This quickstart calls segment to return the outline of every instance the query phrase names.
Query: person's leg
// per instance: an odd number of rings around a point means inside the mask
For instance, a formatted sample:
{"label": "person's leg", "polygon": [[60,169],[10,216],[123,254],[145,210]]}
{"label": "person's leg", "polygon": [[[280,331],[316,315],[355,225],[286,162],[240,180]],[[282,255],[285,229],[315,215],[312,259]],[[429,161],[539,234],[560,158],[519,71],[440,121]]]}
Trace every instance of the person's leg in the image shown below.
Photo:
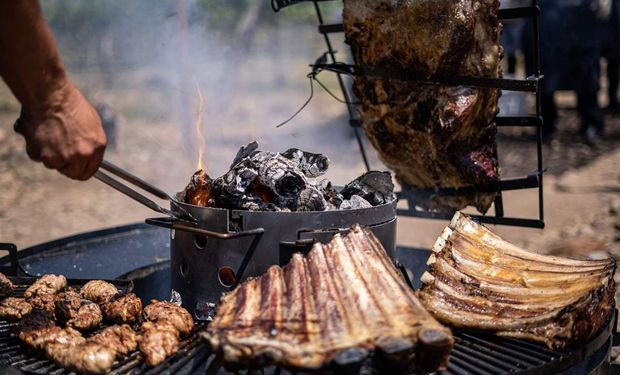
{"label": "person's leg", "polygon": [[576,89],[578,109],[581,119],[581,126],[580,133],[587,138],[586,141],[596,141],[603,131],[604,124],[603,115],[598,103],[598,98],[600,71],[600,66],[599,62],[602,51],[596,48],[579,49],[575,56],[576,79],[578,79]]}
{"label": "person's leg", "polygon": [[620,107],[618,100],[618,89],[620,78],[620,38],[610,43],[607,47],[604,56],[607,62],[608,95],[609,99],[609,107],[613,107],[615,108]]}
{"label": "person's leg", "polygon": [[542,113],[543,120],[544,124],[542,129],[543,141],[546,143],[550,143],[556,130],[557,114],[557,108],[554,99],[554,94],[552,91],[550,94],[546,94],[541,97]]}
{"label": "person's leg", "polygon": [[516,55],[512,54],[514,55],[508,55],[507,58],[508,66],[507,73],[512,74],[514,75],[516,71],[517,59]]}

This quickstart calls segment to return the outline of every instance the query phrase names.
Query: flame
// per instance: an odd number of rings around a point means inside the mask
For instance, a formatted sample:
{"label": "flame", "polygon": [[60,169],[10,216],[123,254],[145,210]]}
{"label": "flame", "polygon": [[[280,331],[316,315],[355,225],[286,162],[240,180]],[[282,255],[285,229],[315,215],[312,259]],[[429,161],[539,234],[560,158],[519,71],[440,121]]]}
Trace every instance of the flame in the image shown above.
{"label": "flame", "polygon": [[199,85],[196,80],[196,86],[198,95],[199,103],[196,125],[195,127],[198,138],[199,146],[199,152],[197,170],[199,171],[205,169],[203,162],[206,145],[206,141],[203,132],[203,120],[205,101],[204,97],[202,93]]}

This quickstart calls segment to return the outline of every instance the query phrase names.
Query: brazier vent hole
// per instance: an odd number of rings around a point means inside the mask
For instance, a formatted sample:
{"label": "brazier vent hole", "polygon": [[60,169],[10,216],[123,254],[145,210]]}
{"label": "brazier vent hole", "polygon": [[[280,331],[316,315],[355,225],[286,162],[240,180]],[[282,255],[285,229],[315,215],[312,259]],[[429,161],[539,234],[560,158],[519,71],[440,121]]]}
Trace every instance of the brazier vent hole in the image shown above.
{"label": "brazier vent hole", "polygon": [[196,247],[200,249],[204,249],[206,246],[207,241],[207,237],[205,236],[194,236],[194,242]]}
{"label": "brazier vent hole", "polygon": [[226,267],[221,267],[218,272],[218,277],[221,284],[226,287],[230,287],[236,284],[236,277],[235,273],[232,268],[228,267],[224,266]]}
{"label": "brazier vent hole", "polygon": [[180,265],[180,272],[183,277],[186,277],[188,272],[188,264],[184,262],[183,261]]}

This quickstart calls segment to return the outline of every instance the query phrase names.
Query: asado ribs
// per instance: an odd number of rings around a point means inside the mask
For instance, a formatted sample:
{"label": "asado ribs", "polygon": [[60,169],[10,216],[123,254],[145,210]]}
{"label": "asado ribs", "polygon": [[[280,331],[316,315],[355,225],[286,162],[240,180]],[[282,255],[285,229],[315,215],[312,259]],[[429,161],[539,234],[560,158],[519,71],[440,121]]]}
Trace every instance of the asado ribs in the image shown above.
{"label": "asado ribs", "polygon": [[542,342],[551,348],[560,348],[572,343],[581,343],[594,336],[610,317],[614,308],[615,283],[613,278],[616,268],[615,261],[611,258],[599,260],[576,260],[536,254],[519,248],[505,241],[465,215],[458,212],[434,245],[433,254],[429,260],[430,272],[423,275],[422,280],[424,284],[418,295],[425,307],[440,321],[451,326],[491,332],[500,335]]}
{"label": "asado ribs", "polygon": [[293,255],[291,262],[283,268],[274,265],[263,276],[246,280],[231,293],[223,297],[215,318],[204,335],[207,341],[223,362],[231,366],[240,365],[257,366],[273,364],[301,370],[323,369],[351,355],[363,358],[372,353],[387,360],[395,366],[403,366],[405,371],[431,372],[446,365],[453,342],[450,330],[438,323],[423,307],[397,270],[376,238],[369,229],[355,226],[348,235],[337,235],[327,244],[316,244],[306,257],[298,253]]}

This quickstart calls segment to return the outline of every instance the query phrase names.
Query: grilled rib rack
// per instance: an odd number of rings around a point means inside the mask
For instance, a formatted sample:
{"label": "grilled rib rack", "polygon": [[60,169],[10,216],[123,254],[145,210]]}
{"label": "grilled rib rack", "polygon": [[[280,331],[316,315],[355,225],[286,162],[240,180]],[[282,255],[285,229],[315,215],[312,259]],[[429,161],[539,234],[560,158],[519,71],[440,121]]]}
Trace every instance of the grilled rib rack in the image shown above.
{"label": "grilled rib rack", "polygon": [[[449,366],[443,374],[546,374],[559,372],[576,365],[583,364],[586,358],[595,359],[599,356],[604,365],[611,347],[611,333],[616,319],[615,314],[597,336],[585,345],[572,348],[552,351],[542,345],[509,338],[503,338],[487,334],[471,333],[455,330],[455,346],[451,354]],[[138,351],[115,363],[111,374],[228,374],[217,361],[199,334],[204,325],[199,324],[193,334],[182,343],[180,351],[155,368],[145,366]],[[31,353],[24,348],[12,332],[17,323],[4,321],[0,321],[0,368],[12,367],[15,373],[36,374],[71,374],[45,358]],[[35,279],[31,277],[12,277],[15,287],[14,296],[21,296],[25,290]],[[349,373],[373,373],[367,364],[353,364],[339,370],[345,370]],[[261,371],[265,374],[299,374],[271,366]],[[122,291],[130,291],[132,287],[131,283],[122,281],[111,281]],[[89,280],[68,280],[68,286],[79,287]]]}
{"label": "grilled rib rack", "polygon": [[[539,30],[539,0],[533,0],[531,6],[499,10],[498,16],[500,20],[517,19],[526,19],[531,21],[530,30],[533,36],[533,50],[532,63],[534,74],[524,80],[485,78],[487,77],[444,77],[433,80],[433,84],[457,85],[503,89],[507,91],[516,91],[534,93],[536,98],[536,114],[517,116],[496,116],[496,127],[527,127],[536,129],[536,170],[524,177],[513,179],[504,179],[490,189],[497,194],[494,204],[494,214],[472,215],[482,223],[535,228],[544,228],[543,175],[544,171],[543,160],[542,126],[543,126],[540,84],[543,78],[540,63]],[[290,5],[312,2],[319,22],[318,31],[324,38],[328,51],[323,55],[329,58],[330,62],[310,65],[314,71],[327,70],[335,73],[350,117],[349,124],[353,128],[364,164],[369,171],[370,167],[360,129],[361,123],[357,117],[356,104],[352,101],[353,96],[344,80],[343,76],[367,75],[385,78],[418,81],[413,77],[408,76],[407,72],[383,71],[379,69],[352,65],[340,62],[336,58],[336,53],[329,35],[344,32],[343,24],[324,24],[320,3],[333,0],[271,0],[272,9],[277,12]],[[469,194],[468,189],[417,189],[403,185],[398,197],[407,203],[408,208],[398,209],[398,215],[430,219],[450,220],[453,214],[427,211],[416,207],[414,196],[432,194],[448,196]],[[538,218],[511,217],[505,216],[502,192],[520,190],[537,188],[538,210]]]}

